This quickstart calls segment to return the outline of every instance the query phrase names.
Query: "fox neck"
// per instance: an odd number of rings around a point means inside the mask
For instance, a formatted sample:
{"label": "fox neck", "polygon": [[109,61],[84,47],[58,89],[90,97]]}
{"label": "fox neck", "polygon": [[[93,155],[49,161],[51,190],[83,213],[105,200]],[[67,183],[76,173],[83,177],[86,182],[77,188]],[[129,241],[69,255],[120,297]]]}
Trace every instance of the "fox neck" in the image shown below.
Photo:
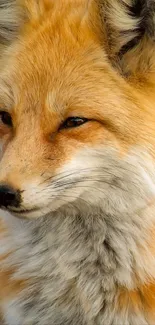
{"label": "fox neck", "polygon": [[[48,322],[55,317],[56,322],[61,309],[55,307],[55,312],[53,315],[52,308],[46,308],[56,300],[58,304],[65,300],[64,317],[74,320],[76,324],[92,324],[103,324],[103,320],[107,323],[106,313],[103,307],[107,305],[109,309],[108,324],[112,324],[112,316],[116,320],[117,314],[113,315],[114,310],[113,306],[119,289],[124,288],[128,290],[132,290],[145,283],[154,276],[155,264],[154,247],[150,241],[152,237],[154,226],[154,214],[155,208],[151,205],[138,214],[134,214],[115,212],[115,216],[109,213],[105,213],[105,207],[101,206],[89,205],[79,202],[73,206],[63,207],[56,212],[39,219],[31,221],[26,220],[22,221],[8,215],[6,218],[11,229],[9,238],[0,245],[7,250],[10,249],[13,253],[7,258],[6,265],[17,269],[13,279],[21,279],[25,278],[35,279],[31,290],[28,290],[27,295],[31,292],[31,297],[19,301],[19,306],[30,301],[29,306],[33,308],[33,314],[39,315],[41,309],[46,311],[46,316],[41,313],[39,325]],[[80,315],[81,319],[80,321],[77,312],[77,302]],[[69,315],[66,317],[66,308],[69,308]],[[46,304],[42,306],[42,295]],[[87,320],[83,319],[83,310]],[[21,318],[19,325],[24,321]],[[64,319],[60,324],[66,323]],[[34,307],[33,299],[35,302],[35,312]],[[62,312],[63,304],[61,308]]]}
{"label": "fox neck", "polygon": [[[79,277],[83,269],[88,268],[87,272],[91,272],[92,268],[101,274],[101,279],[104,278],[104,290],[106,286],[109,291],[109,280],[112,286],[119,285],[134,289],[139,282],[144,283],[154,276],[155,266],[155,244],[152,239],[155,228],[154,214],[155,210],[155,205],[148,206],[138,213],[134,214],[115,212],[115,216],[102,210],[102,206],[89,206],[78,201],[74,206],[69,206],[42,218],[32,221],[16,219],[10,215],[6,218],[11,229],[9,239],[7,238],[6,250],[10,244],[10,250],[13,250],[12,243],[14,243],[14,252],[8,264],[19,265],[18,275],[21,273],[31,276],[50,275],[52,265],[59,265],[60,271],[64,279],[68,280]],[[139,279],[137,283],[135,279]]]}

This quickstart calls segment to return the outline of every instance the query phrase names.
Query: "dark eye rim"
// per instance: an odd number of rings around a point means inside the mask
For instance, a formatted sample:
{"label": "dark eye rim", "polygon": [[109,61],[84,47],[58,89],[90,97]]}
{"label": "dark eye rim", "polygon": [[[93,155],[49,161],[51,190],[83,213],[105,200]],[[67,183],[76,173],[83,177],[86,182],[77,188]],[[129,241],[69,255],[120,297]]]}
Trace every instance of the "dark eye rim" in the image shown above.
{"label": "dark eye rim", "polygon": [[[81,126],[87,122],[88,122],[88,119],[83,117],[74,116],[72,117],[67,118],[61,126],[60,129],[69,129],[76,128]],[[70,123],[72,124],[73,122],[73,125],[70,125],[66,123]]]}
{"label": "dark eye rim", "polygon": [[5,111],[1,110],[3,111],[0,111],[0,117],[3,124],[9,127],[12,127],[13,125],[12,118],[9,112]]}

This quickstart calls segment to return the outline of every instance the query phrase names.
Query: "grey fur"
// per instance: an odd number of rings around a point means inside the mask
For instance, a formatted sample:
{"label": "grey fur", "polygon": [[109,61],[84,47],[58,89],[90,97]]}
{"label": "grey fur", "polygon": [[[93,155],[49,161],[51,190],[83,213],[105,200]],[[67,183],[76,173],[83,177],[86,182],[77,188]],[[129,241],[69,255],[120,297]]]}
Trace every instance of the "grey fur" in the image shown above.
{"label": "grey fur", "polygon": [[[143,261],[139,247],[143,247],[146,251],[147,230],[155,221],[154,213],[148,206],[148,201],[155,195],[155,185],[152,181],[152,177],[155,173],[154,168],[151,164],[149,157],[145,156],[131,153],[126,158],[119,160],[117,154],[113,150],[109,149],[84,154],[81,159],[87,160],[87,154],[95,169],[88,167],[84,172],[79,170],[78,181],[76,173],[71,173],[72,177],[62,175],[60,190],[63,198],[63,185],[70,182],[71,193],[74,193],[79,181],[83,179],[82,183],[79,183],[83,191],[80,197],[71,202],[69,195],[65,205],[41,218],[29,221],[16,219],[12,216],[5,216],[12,235],[1,243],[1,247],[6,250],[14,244],[15,251],[7,261],[7,265],[18,265],[18,271],[14,278],[30,278],[30,283],[28,288],[10,302],[5,304],[5,320],[7,325],[122,325],[149,325],[148,321],[142,309],[139,314],[132,313],[129,309],[121,313],[117,309],[117,287],[123,287],[134,288],[133,271],[137,273],[142,282],[154,272],[148,262],[150,257],[151,265],[155,265],[155,258],[148,252],[147,266]],[[92,181],[91,186],[87,184],[88,174]],[[51,184],[51,188],[59,183]],[[75,187],[71,184],[75,180]]]}
{"label": "grey fur", "polygon": [[0,44],[6,45],[9,44],[19,35],[21,26],[22,26],[24,17],[25,16],[21,6],[18,5],[16,0],[0,0]]}
{"label": "grey fur", "polygon": [[137,1],[137,6],[139,5],[141,8],[140,12],[140,16],[142,19],[141,24],[141,28],[142,32],[146,32],[146,34],[150,36],[154,41],[155,39],[155,1],[153,0],[141,0]]}

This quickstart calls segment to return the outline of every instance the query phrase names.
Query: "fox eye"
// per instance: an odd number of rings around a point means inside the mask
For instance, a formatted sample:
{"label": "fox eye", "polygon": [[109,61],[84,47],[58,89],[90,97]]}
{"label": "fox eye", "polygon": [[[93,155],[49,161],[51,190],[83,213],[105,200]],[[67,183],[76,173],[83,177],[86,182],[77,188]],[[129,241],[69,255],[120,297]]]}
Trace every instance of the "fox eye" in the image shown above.
{"label": "fox eye", "polygon": [[72,128],[77,127],[87,122],[88,120],[86,118],[76,117],[72,117],[68,118],[62,125],[61,128]]}
{"label": "fox eye", "polygon": [[12,120],[11,116],[8,112],[2,111],[0,111],[0,116],[2,123],[10,127],[12,126]]}

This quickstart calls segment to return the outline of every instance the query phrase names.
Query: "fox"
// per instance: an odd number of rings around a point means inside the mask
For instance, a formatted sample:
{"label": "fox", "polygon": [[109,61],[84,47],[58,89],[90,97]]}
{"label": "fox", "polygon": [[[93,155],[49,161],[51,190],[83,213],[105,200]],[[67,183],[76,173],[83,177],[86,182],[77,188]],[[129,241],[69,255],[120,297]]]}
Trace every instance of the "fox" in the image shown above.
{"label": "fox", "polygon": [[155,325],[155,319],[155,0],[0,0],[0,206],[1,210],[0,229],[0,325]]}

